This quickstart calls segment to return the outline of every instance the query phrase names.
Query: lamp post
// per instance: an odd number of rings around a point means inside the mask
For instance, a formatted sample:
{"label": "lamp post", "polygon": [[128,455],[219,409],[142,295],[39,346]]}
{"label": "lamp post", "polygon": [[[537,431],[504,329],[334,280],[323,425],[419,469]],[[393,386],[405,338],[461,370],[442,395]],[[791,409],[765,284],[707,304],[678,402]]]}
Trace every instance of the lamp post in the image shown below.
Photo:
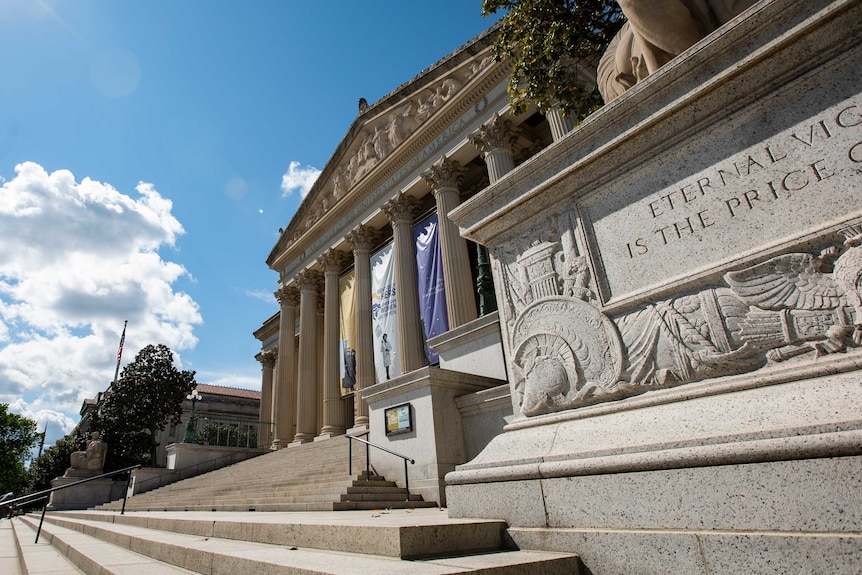
{"label": "lamp post", "polygon": [[189,421],[188,422],[184,438],[182,443],[193,443],[195,439],[195,422],[196,424],[195,407],[196,401],[202,400],[202,396],[196,389],[186,396],[186,399],[191,400],[192,404]]}

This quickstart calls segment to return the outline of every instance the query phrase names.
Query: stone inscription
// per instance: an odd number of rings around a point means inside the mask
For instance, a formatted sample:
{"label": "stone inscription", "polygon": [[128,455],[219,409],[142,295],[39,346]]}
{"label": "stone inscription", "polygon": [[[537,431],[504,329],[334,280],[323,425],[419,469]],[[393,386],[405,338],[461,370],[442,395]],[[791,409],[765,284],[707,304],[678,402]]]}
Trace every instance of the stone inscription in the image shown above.
{"label": "stone inscription", "polygon": [[630,291],[742,252],[858,214],[862,203],[862,102],[846,101],[789,130],[784,131],[671,185],[660,175],[652,177],[661,188],[606,216],[593,219],[595,235],[607,272],[612,297],[619,297]]}

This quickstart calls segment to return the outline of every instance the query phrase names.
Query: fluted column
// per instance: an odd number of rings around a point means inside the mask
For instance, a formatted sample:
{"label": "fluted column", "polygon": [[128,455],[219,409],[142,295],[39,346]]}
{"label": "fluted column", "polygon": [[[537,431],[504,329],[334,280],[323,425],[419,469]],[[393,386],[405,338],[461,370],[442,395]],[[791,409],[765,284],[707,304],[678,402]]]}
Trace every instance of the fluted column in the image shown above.
{"label": "fluted column", "polygon": [[313,440],[317,433],[317,341],[317,313],[318,285],[320,281],[320,273],[315,270],[305,270],[296,276],[300,291],[301,298],[300,302],[299,371],[297,413],[297,429],[294,439],[294,443],[305,443]]}
{"label": "fluted column", "polygon": [[566,116],[558,106],[553,106],[545,115],[549,125],[553,140],[555,142],[561,139],[571,131],[575,125],[575,119],[577,115],[577,110],[573,110]]}
{"label": "fluted column", "polygon": [[419,202],[411,196],[400,194],[382,207],[388,217],[393,229],[395,278],[398,330],[398,344],[401,372],[406,373],[424,367],[424,342],[419,311],[417,269],[412,229],[413,215]]}
{"label": "fluted column", "polygon": [[277,351],[273,349],[257,354],[256,359],[262,364],[262,378],[259,423],[259,434],[258,443],[261,445],[270,445],[274,439],[273,434],[273,372],[276,361]]}
{"label": "fluted column", "polygon": [[323,424],[320,437],[326,437],[343,434],[345,430],[344,423],[343,401],[340,396],[339,341],[339,275],[348,261],[347,253],[334,250],[329,250],[317,259],[324,271],[324,314],[323,337]]}
{"label": "fluted column", "polygon": [[296,315],[296,307],[299,302],[299,293],[294,286],[285,286],[275,293],[280,305],[279,336],[279,346],[280,354],[277,364],[277,374],[275,413],[275,431],[276,437],[273,443],[277,447],[284,447],[293,440],[294,430],[296,422],[297,388],[296,350],[295,345]]}
{"label": "fluted column", "polygon": [[[348,234],[347,238],[354,255],[355,287],[354,291],[356,342],[356,390],[359,391],[376,383],[373,349],[373,332],[371,306],[371,284],[370,251],[377,233],[372,229],[361,225]],[[356,394],[354,427],[367,427],[369,420],[367,402]]]}
{"label": "fluted column", "polygon": [[[324,393],[323,376],[324,340],[325,321],[324,312],[324,297],[322,293],[318,296],[316,315],[316,357],[318,362],[317,377],[317,396],[315,402],[317,407],[315,437],[319,436],[323,424],[324,414]],[[321,278],[320,289],[323,290],[322,276]]]}
{"label": "fluted column", "polygon": [[440,240],[447,308],[450,330],[477,318],[477,313],[466,241],[459,233],[458,228],[448,217],[448,213],[460,205],[460,195],[458,184],[463,170],[457,162],[448,160],[445,156],[421,175],[431,185],[437,205]]}
{"label": "fluted column", "polygon": [[486,164],[490,183],[493,184],[504,175],[514,169],[514,146],[517,136],[517,129],[512,127],[511,120],[503,118],[494,113],[494,116],[469,137],[470,142],[478,148]]}

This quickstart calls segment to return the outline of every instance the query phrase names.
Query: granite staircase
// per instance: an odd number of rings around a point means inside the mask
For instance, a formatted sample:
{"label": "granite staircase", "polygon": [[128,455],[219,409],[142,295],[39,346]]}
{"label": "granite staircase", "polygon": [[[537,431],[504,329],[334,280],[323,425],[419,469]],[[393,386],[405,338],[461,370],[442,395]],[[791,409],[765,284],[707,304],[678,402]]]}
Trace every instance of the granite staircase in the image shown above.
{"label": "granite staircase", "polygon": [[[409,494],[393,482],[372,473],[366,475],[365,449],[353,448],[353,475],[348,475],[348,441],[346,437],[338,437],[280,450],[127,498],[126,511],[330,511],[436,507],[437,503],[424,501],[420,495]],[[121,500],[96,507],[101,510],[119,510],[122,504]]]}
{"label": "granite staircase", "polygon": [[33,543],[40,517],[36,514],[0,521],[0,571],[5,575],[178,575],[182,574],[221,575],[252,574],[283,575],[443,575],[467,573],[486,575],[579,575],[582,566],[576,555],[506,549],[505,523],[489,520],[448,519],[439,509],[375,511],[264,513],[232,512],[137,512],[122,514],[100,511],[72,511],[50,512],[46,517],[38,543]]}

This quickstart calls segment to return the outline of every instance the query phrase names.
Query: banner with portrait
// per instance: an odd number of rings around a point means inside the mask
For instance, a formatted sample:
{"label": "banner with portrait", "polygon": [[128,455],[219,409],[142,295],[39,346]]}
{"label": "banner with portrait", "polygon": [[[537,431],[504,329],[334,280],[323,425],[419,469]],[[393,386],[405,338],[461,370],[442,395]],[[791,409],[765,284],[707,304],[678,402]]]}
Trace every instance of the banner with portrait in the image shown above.
{"label": "banner with portrait", "polygon": [[426,363],[432,365],[440,363],[438,353],[427,346],[427,340],[448,331],[449,327],[446,304],[441,251],[439,240],[438,215],[435,213],[416,224],[413,229],[416,255],[420,316],[426,341],[425,345]]}
{"label": "banner with portrait", "polygon": [[356,358],[355,343],[356,339],[355,320],[354,288],[355,284],[355,274],[353,270],[339,278],[339,304],[340,327],[339,344],[340,388],[342,396],[353,392],[356,384]]}
{"label": "banner with portrait", "polygon": [[378,384],[401,374],[398,352],[398,341],[397,310],[393,245],[391,241],[386,247],[371,255],[371,285],[372,299],[371,306],[374,348],[374,358],[376,377]]}

